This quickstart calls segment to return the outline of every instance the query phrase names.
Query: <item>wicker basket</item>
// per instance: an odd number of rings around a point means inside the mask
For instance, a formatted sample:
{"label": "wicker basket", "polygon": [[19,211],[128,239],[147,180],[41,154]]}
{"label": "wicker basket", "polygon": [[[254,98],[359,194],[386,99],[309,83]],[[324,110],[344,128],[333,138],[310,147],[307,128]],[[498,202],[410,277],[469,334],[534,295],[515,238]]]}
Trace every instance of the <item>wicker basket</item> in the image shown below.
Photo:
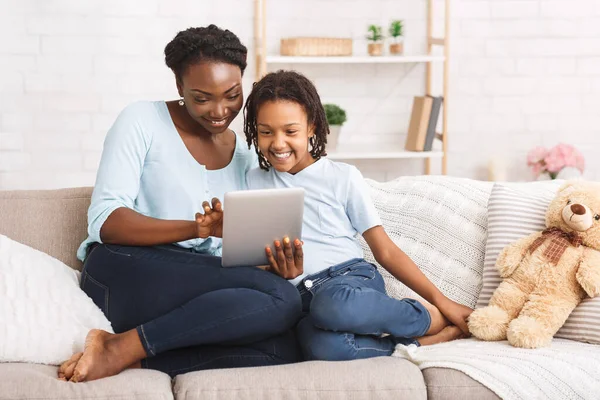
{"label": "wicker basket", "polygon": [[308,37],[299,37],[297,38],[287,38],[281,39],[280,54],[286,56],[348,56],[352,55],[352,39],[342,38],[330,38]]}

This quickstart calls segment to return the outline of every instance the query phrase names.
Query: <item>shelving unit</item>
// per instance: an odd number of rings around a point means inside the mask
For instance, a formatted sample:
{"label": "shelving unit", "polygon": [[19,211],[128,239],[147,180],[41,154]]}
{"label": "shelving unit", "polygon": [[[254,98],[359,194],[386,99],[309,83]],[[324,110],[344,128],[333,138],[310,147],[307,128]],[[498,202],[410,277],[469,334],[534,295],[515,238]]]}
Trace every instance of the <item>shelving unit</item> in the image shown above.
{"label": "shelving unit", "polygon": [[267,64],[283,64],[287,63],[302,64],[321,64],[319,63],[332,64],[339,63],[346,64],[350,63],[363,64],[370,63],[368,64],[377,63],[387,64],[408,63],[433,62],[445,60],[443,56],[437,56],[424,55],[420,56],[383,56],[379,57],[367,56],[353,56],[331,57],[304,57],[282,56],[267,56],[266,61]]}
{"label": "shelving unit", "polygon": [[[266,14],[267,0],[255,0],[255,18],[256,78],[257,82],[266,73],[268,64],[361,64],[374,63],[387,64],[410,63],[426,63],[424,93],[432,96],[432,62],[443,62],[443,88],[442,93],[444,100],[442,111],[442,131],[437,134],[442,143],[442,151],[411,152],[385,144],[380,148],[371,148],[363,146],[339,145],[335,151],[329,152],[328,157],[332,159],[342,160],[361,159],[411,159],[420,158],[425,159],[425,173],[429,174],[431,170],[431,158],[441,158],[441,170],[444,176],[447,172],[447,150],[448,138],[447,121],[449,98],[448,86],[449,72],[449,20],[450,0],[444,0],[444,38],[433,37],[433,26],[434,0],[425,0],[427,9],[427,44],[425,54],[419,55],[395,56],[304,57],[267,55],[266,28]],[[437,56],[432,54],[434,46],[444,46],[444,56]]]}
{"label": "shelving unit", "polygon": [[364,148],[364,146],[346,146],[340,145],[335,152],[328,152],[328,158],[336,160],[347,160],[384,159],[407,159],[424,158],[424,153],[427,158],[443,158],[443,152],[439,151],[417,152],[407,151],[400,148],[396,149],[390,148],[383,149],[377,148]]}

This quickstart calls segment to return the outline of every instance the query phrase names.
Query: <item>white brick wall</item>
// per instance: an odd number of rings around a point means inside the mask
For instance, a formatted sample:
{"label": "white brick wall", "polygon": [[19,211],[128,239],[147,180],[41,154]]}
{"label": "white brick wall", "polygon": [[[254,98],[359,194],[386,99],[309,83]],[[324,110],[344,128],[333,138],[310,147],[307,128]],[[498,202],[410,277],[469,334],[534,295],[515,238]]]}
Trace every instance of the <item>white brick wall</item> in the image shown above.
{"label": "white brick wall", "polygon": [[[92,185],[100,157],[104,135],[120,110],[131,101],[142,99],[174,99],[177,95],[170,71],[164,65],[162,49],[179,29],[213,23],[233,30],[251,50],[245,84],[247,92],[254,76],[253,47],[253,0],[52,0],[0,0],[0,141],[0,189],[43,188]],[[451,0],[452,10],[449,174],[484,179],[489,160],[500,157],[508,167],[508,179],[529,179],[525,161],[526,151],[538,144],[550,146],[562,141],[576,145],[586,155],[588,179],[600,179],[600,161],[594,156],[600,142],[598,103],[600,92],[600,0]],[[341,140],[348,142],[402,142],[410,113],[411,98],[424,90],[424,65],[372,65],[336,65],[272,66],[300,69],[316,82],[324,101],[340,103],[350,115]],[[268,48],[277,53],[279,37],[298,35],[349,36],[355,38],[355,54],[365,53],[364,29],[368,23],[387,24],[392,17],[406,20],[405,53],[421,53],[425,43],[425,0],[268,0]],[[399,175],[422,173],[422,161],[363,161],[358,164],[366,176],[387,180]],[[241,117],[234,122],[234,129],[241,129]],[[438,161],[433,162],[434,172],[438,171]]]}

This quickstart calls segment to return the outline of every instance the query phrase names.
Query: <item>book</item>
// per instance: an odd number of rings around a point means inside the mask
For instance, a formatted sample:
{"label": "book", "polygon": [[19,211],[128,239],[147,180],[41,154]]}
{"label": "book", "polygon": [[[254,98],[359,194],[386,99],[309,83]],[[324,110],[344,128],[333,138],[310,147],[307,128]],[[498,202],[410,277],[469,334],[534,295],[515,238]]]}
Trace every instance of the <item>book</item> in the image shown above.
{"label": "book", "polygon": [[425,96],[416,96],[413,101],[413,105],[411,115],[405,146],[405,150],[410,151],[423,151],[424,148],[427,131],[433,100],[431,97]]}
{"label": "book", "polygon": [[432,104],[431,111],[428,124],[426,136],[424,144],[423,151],[432,151],[433,142],[436,136],[436,130],[443,98],[442,96],[428,96],[432,98]]}

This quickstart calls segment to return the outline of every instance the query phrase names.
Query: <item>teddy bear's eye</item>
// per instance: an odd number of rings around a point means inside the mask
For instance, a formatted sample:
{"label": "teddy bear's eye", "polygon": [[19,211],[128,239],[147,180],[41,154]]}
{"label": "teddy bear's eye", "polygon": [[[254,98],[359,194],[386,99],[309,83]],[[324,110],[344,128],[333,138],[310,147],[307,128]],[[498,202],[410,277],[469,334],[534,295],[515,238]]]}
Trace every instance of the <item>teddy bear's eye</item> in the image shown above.
{"label": "teddy bear's eye", "polygon": [[569,198],[567,201],[567,205],[571,204],[572,202]]}
{"label": "teddy bear's eye", "polygon": [[595,216],[594,214],[594,218],[596,221],[600,220],[600,215],[596,214]]}

